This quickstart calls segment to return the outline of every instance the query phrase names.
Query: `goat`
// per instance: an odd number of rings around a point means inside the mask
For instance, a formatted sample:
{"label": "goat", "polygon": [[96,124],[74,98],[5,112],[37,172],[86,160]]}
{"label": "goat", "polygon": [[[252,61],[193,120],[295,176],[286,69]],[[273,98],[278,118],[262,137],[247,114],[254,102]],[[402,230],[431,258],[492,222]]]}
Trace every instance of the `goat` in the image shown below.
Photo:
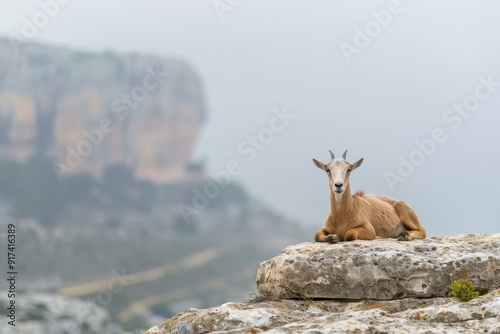
{"label": "goat", "polygon": [[323,229],[314,234],[315,242],[323,242],[336,243],[340,241],[363,240],[373,240],[377,237],[386,238],[396,238],[400,241],[407,241],[415,239],[422,239],[426,238],[426,232],[419,221],[416,214],[408,204],[382,195],[368,195],[360,191],[351,196],[349,180],[350,172],[362,165],[363,157],[352,164],[346,161],[347,149],[341,159],[336,159],[334,153],[330,151],[332,162],[325,164],[313,158],[314,165],[326,172],[329,178],[331,211],[325,221]]}

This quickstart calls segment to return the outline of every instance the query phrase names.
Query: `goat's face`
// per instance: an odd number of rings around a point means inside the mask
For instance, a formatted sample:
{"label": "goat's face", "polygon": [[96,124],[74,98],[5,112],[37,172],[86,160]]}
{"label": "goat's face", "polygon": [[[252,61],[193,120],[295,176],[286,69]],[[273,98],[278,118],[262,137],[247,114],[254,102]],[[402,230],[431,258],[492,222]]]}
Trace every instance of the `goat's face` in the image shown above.
{"label": "goat's face", "polygon": [[346,161],[346,156],[347,150],[343,155],[342,159],[336,159],[333,153],[330,151],[332,160],[329,164],[325,164],[315,159],[313,159],[314,164],[319,168],[325,171],[329,178],[329,185],[332,193],[337,196],[341,196],[345,190],[349,187],[349,180],[350,172],[355,169],[359,167],[363,162],[363,158],[359,159],[355,163],[351,164]]}

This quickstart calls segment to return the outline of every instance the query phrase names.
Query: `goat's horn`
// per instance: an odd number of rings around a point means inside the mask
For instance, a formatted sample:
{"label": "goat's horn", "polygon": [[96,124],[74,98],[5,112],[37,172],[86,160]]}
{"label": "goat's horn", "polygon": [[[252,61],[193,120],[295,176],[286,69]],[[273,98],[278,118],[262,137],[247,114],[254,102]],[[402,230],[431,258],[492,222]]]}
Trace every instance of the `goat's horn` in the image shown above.
{"label": "goat's horn", "polygon": [[330,150],[329,150],[331,157],[332,160],[336,159],[335,158],[335,157],[334,153]]}
{"label": "goat's horn", "polygon": [[346,159],[346,155],[348,151],[347,149],[343,154],[342,157],[345,161]]}

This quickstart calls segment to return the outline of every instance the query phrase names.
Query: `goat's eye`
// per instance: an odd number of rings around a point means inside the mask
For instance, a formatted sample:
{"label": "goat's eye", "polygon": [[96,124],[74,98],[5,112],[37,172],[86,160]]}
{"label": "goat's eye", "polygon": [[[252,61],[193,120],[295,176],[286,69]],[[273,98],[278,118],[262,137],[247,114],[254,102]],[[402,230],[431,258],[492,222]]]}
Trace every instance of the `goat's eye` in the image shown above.
{"label": "goat's eye", "polygon": [[353,170],[351,169],[346,170],[349,172],[350,172]]}

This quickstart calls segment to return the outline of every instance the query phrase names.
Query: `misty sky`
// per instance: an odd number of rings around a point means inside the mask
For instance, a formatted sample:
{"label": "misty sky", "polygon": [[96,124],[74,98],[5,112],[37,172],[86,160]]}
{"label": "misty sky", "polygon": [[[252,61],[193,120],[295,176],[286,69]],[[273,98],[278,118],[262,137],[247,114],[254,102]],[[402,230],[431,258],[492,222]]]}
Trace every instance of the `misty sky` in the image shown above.
{"label": "misty sky", "polygon": [[[121,53],[137,52],[185,59],[199,74],[204,85],[209,117],[196,150],[196,157],[208,157],[210,170],[219,171],[232,159],[241,163],[242,173],[234,179],[249,188],[252,194],[292,218],[321,228],[329,209],[327,176],[310,161],[314,157],[327,163],[330,148],[338,155],[349,148],[348,160],[353,161],[364,156],[365,162],[351,177],[351,187],[406,200],[414,208],[430,235],[489,232],[498,234],[500,227],[497,209],[500,159],[498,152],[500,133],[500,38],[499,2],[471,1],[328,1],[257,0],[247,1],[165,1],[73,0],[59,7],[59,12],[30,40],[98,52],[109,49]],[[25,18],[31,20],[47,1],[28,1],[0,0],[0,35],[21,34]],[[247,162],[250,153],[242,154],[242,146],[248,153],[249,136],[257,136],[274,118],[273,108],[282,111],[285,107],[295,118]],[[387,171],[397,175],[401,157],[407,160],[411,157],[419,164],[391,187],[387,181]],[[434,148],[428,145],[429,155],[418,153],[415,141],[430,138],[435,133]],[[362,37],[359,32],[369,28],[372,37]],[[349,63],[340,47],[350,51]],[[459,107],[465,103],[471,112]]]}

